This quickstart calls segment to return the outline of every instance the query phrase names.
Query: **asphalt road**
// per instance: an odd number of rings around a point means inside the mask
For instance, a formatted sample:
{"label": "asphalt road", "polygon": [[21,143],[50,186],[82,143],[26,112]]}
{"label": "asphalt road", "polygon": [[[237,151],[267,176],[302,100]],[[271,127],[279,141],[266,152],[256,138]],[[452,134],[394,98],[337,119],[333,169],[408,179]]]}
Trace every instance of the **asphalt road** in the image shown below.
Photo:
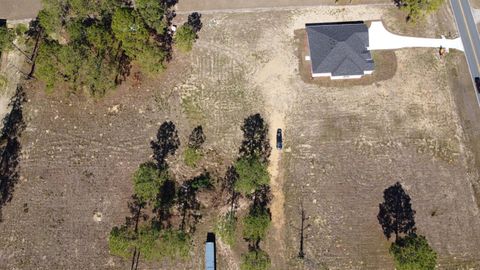
{"label": "asphalt road", "polygon": [[[468,0],[450,0],[455,19],[463,44],[466,58],[472,78],[480,77],[480,39],[472,13],[470,4]],[[480,106],[480,94],[476,91],[477,100]]]}

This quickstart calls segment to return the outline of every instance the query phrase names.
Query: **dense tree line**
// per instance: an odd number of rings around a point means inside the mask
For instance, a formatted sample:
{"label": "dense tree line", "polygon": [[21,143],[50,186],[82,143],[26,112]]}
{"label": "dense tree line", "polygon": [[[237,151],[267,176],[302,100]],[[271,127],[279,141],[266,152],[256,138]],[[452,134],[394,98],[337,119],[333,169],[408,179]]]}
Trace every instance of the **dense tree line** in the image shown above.
{"label": "dense tree line", "polygon": [[[59,83],[65,83],[70,89],[87,91],[94,96],[103,96],[108,90],[112,89],[129,75],[131,63],[137,63],[145,73],[155,73],[165,69],[167,63],[172,57],[172,44],[174,40],[174,33],[171,26],[175,13],[171,8],[176,4],[177,0],[141,0],[135,1],[135,7],[131,2],[124,0],[43,0],[43,7],[38,16],[38,31],[42,32],[40,46],[37,59],[35,76],[46,83],[47,90],[51,90]],[[195,35],[179,39],[179,47],[185,47],[184,42],[190,48],[197,36],[195,30],[200,30],[187,22],[184,26],[194,30]],[[201,26],[200,15],[196,13],[189,16],[199,19],[191,22]]]}

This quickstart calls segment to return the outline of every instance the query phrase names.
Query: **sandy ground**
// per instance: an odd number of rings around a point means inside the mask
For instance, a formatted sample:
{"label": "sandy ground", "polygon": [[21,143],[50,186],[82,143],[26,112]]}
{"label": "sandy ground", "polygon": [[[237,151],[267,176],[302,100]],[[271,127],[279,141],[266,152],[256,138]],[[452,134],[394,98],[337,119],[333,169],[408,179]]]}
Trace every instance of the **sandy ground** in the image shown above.
{"label": "sandy ground", "polygon": [[[16,49],[14,49],[9,51],[2,54],[0,65],[0,74],[6,81],[6,85],[0,86],[0,119],[4,119],[5,115],[12,109],[8,106],[11,99],[16,92],[16,88],[20,78],[21,74],[22,67],[25,60],[25,56],[20,52]],[[0,124],[0,130],[3,126],[3,120]]]}
{"label": "sandy ground", "polygon": [[[299,73],[298,48],[294,33],[308,22],[384,19],[395,33],[418,33],[422,36],[437,36],[445,31],[441,21],[428,21],[418,29],[401,29],[390,9],[380,6],[304,8],[290,11],[206,14],[203,18],[204,27],[192,53],[178,57],[160,78],[144,78],[142,85],[125,84],[102,101],[93,101],[74,94],[66,96],[62,91],[48,97],[33,84],[27,90],[29,102],[25,106],[27,126],[22,138],[21,181],[17,184],[12,201],[3,209],[5,221],[0,224],[0,258],[6,269],[125,269],[130,264],[108,254],[107,239],[111,227],[122,223],[128,212],[126,202],[132,191],[131,176],[135,168],[152,154],[148,144],[162,121],[175,120],[183,144],[194,125],[202,124],[207,137],[207,165],[220,177],[236,157],[242,137],[240,126],[248,115],[259,112],[269,121],[272,143],[277,127],[285,131],[284,152],[273,150],[271,159],[272,191],[274,197],[271,205],[273,226],[262,246],[270,255],[274,269],[392,269],[392,260],[388,252],[388,244],[375,217],[383,190],[395,181],[402,181],[412,198],[419,230],[439,254],[442,269],[457,269],[469,262],[474,270],[478,259],[474,253],[480,247],[478,210],[471,185],[478,178],[473,157],[452,95],[455,86],[449,81],[460,54],[440,61],[432,49],[396,51],[397,72],[369,84],[349,85],[322,85],[303,81]],[[141,269],[202,269],[204,233],[211,230],[216,216],[204,208],[205,214],[199,227],[191,257],[184,263],[140,264]],[[221,246],[218,269],[237,269],[240,258],[246,247],[240,232],[235,247]],[[307,234],[306,245],[307,259],[301,263],[295,259],[298,252],[299,199],[304,200],[311,227]],[[196,171],[181,166],[181,148],[170,166],[180,182]],[[450,17],[441,15],[448,26]]]}
{"label": "sandy ground", "polygon": [[0,0],[0,18],[10,20],[15,20],[32,19],[36,17],[41,8],[41,0]]}

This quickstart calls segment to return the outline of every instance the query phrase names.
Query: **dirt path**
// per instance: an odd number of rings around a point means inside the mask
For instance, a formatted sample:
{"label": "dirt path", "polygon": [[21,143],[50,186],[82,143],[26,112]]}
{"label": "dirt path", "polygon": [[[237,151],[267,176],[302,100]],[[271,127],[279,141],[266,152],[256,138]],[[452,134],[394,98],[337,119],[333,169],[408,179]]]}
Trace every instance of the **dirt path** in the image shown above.
{"label": "dirt path", "polygon": [[[15,95],[17,86],[20,79],[21,74],[20,70],[22,65],[25,58],[18,49],[12,49],[7,52],[3,53],[0,60],[0,119],[3,119],[6,115],[12,109],[9,105],[11,98]],[[4,127],[3,126],[3,122],[0,122],[0,128]]]}
{"label": "dirt path", "polygon": [[[265,107],[266,118],[269,124],[269,138],[273,149],[270,157],[269,172],[271,177],[270,184],[273,197],[270,208],[272,216],[273,229],[271,235],[274,243],[275,253],[271,252],[272,265],[273,269],[282,269],[285,265],[285,214],[284,207],[285,199],[283,191],[283,184],[284,180],[282,171],[281,162],[282,151],[277,150],[275,146],[277,129],[281,128],[284,132],[287,128],[285,118],[289,111],[295,96],[294,91],[288,87],[294,65],[291,65],[294,56],[285,44],[281,42],[283,35],[276,35],[273,39],[280,39],[269,44],[278,44],[276,48],[272,49],[273,54],[270,59],[256,75],[255,80],[256,84],[261,86]],[[271,40],[271,36],[266,38]]]}

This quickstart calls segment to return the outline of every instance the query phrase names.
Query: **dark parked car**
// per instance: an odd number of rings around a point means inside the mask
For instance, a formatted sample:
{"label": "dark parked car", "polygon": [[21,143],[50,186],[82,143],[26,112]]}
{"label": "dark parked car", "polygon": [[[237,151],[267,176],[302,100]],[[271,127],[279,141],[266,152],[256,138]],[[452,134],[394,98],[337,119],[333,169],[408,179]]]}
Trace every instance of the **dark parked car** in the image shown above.
{"label": "dark parked car", "polygon": [[282,129],[278,128],[280,129],[277,129],[276,142],[276,148],[279,150],[281,150],[283,146]]}
{"label": "dark parked car", "polygon": [[475,77],[474,82],[475,80],[475,86],[478,93],[480,93],[480,79],[479,77]]}

